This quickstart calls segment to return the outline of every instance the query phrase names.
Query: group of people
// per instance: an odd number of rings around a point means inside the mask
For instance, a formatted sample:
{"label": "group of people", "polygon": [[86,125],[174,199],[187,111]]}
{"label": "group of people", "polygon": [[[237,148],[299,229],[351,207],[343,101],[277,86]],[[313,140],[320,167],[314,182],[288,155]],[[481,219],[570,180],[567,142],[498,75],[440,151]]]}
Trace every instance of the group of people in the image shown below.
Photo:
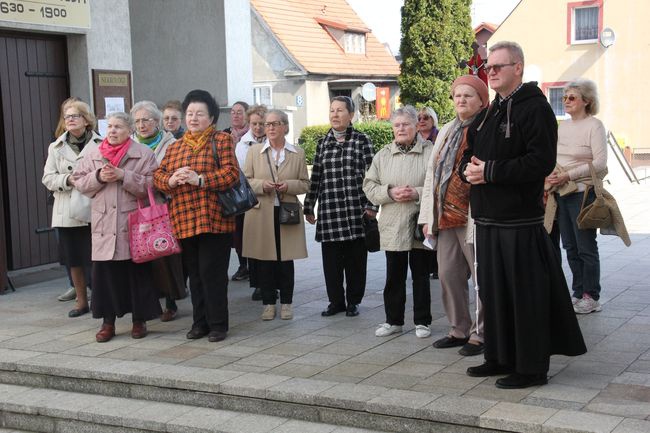
{"label": "group of people", "polygon": [[[177,312],[176,300],[185,297],[188,277],[194,318],[187,339],[225,340],[228,330],[228,271],[231,247],[236,249],[240,264],[232,280],[249,280],[254,299],[262,301],[261,320],[273,320],[278,314],[283,321],[293,319],[294,260],[308,257],[304,221],[316,225],[316,241],[321,243],[323,273],[329,302],[321,316],[357,316],[365,293],[367,254],[365,226],[378,217],[380,245],[386,256],[386,279],[383,292],[386,321],[374,331],[378,338],[400,333],[405,322],[407,269],[411,269],[415,334],[420,339],[431,336],[430,275],[440,278],[443,305],[451,328],[432,344],[437,349],[459,347],[461,356],[484,355],[485,363],[467,370],[468,376],[508,375],[497,380],[497,387],[520,388],[546,383],[550,354],[578,355],[587,351],[574,313],[599,311],[599,261],[595,230],[580,230],[575,223],[586,190],[587,203],[593,200],[591,166],[601,181],[607,169],[603,124],[593,116],[599,109],[594,83],[581,79],[566,86],[564,104],[570,118],[559,127],[545,96],[534,83],[523,83],[524,53],[515,42],[493,44],[484,69],[496,97],[490,104],[488,86],[475,75],[460,75],[450,87],[456,117],[440,128],[434,109],[405,106],[392,112],[393,141],[375,154],[370,138],[353,127],[355,107],[351,97],[335,96],[329,105],[330,130],[318,143],[310,176],[302,149],[286,140],[290,122],[283,111],[237,101],[231,108],[231,127],[223,132],[215,128],[220,108],[206,90],[189,91],[182,103],[171,101],[160,110],[149,100],[136,103],[130,113],[109,113],[106,138],[102,139],[94,132],[96,120],[86,103],[68,99],[60,109],[65,130],[50,147],[43,182],[56,196],[52,224],[58,231],[61,262],[69,267],[77,302],[69,314],[73,318],[89,312],[104,322],[95,338],[102,343],[115,336],[115,318],[132,313],[132,338],[145,337],[147,320],[172,320]],[[156,190],[156,201],[167,202],[175,236],[181,242],[182,254],[138,265],[130,260],[127,217],[148,194],[148,187]],[[223,215],[217,193],[237,185],[242,170],[259,201],[255,207],[237,217]],[[556,220],[573,275],[573,311],[557,245],[544,228],[545,196],[559,210]],[[477,294],[475,318],[470,311],[470,277]],[[285,207],[297,207],[300,218],[290,221],[284,218]],[[86,293],[92,281],[90,306]],[[298,195],[306,194],[302,207]],[[158,302],[165,297],[165,310]]]}

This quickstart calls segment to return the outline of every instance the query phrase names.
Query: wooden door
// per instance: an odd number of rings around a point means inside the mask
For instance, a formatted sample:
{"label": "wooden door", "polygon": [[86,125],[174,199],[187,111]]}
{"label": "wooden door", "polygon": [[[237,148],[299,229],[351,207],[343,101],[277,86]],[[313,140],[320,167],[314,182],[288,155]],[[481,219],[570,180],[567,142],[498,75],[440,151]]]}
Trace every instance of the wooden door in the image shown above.
{"label": "wooden door", "polygon": [[47,199],[48,193],[41,181],[49,143],[53,141],[53,136],[59,116],[59,105],[69,95],[65,38],[56,36],[12,34],[0,33],[0,93],[1,105],[0,148],[1,169],[0,186],[2,190],[0,208],[4,216],[4,227],[3,236],[9,270],[24,268],[54,262],[58,259],[56,241],[53,231],[42,231],[50,227],[51,207]]}

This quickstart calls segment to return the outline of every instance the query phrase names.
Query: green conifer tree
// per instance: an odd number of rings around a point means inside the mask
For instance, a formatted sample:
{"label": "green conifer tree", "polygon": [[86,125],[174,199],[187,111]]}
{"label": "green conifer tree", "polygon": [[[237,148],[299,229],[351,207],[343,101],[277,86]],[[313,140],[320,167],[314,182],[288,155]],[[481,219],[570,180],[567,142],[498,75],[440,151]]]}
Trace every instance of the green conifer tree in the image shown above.
{"label": "green conifer tree", "polygon": [[401,25],[402,35],[400,50],[402,60],[399,82],[401,103],[419,106],[426,105],[433,107],[438,114],[441,123],[452,119],[454,115],[452,102],[449,97],[450,85],[457,76],[466,73],[466,69],[459,68],[458,63],[462,60],[467,60],[471,55],[471,47],[474,37],[471,25],[470,10],[471,0],[404,0]]}

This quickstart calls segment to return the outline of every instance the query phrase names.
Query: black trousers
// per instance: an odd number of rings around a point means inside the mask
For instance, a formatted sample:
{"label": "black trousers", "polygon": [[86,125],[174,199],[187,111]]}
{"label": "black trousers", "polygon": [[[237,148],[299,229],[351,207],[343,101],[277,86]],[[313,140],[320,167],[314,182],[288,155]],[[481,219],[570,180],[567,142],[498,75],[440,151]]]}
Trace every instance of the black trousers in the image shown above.
{"label": "black trousers", "polygon": [[181,240],[183,251],[183,261],[189,275],[191,298],[193,309],[193,328],[208,329],[212,331],[228,331],[228,298],[227,294],[228,280],[228,270],[232,240],[230,233],[205,233]]}
{"label": "black trousers", "polygon": [[292,304],[294,285],[294,264],[293,260],[289,260],[283,261],[281,255],[281,239],[279,219],[279,206],[275,206],[274,211],[274,228],[276,255],[277,260],[257,260],[255,265],[256,269],[256,279],[262,292],[263,305],[274,305],[277,300],[277,292],[279,289],[280,295],[280,300],[282,304]]}
{"label": "black trousers", "polygon": [[413,250],[396,252],[386,250],[386,265],[387,271],[386,282],[383,295],[386,317],[386,324],[404,326],[404,321],[406,297],[406,283],[408,268],[410,267],[412,276],[413,288],[413,299],[414,321],[415,325],[430,325],[432,321],[431,308],[430,282],[429,275],[432,251],[421,249],[411,249]]}
{"label": "black trousers", "polygon": [[[323,267],[327,292],[330,304],[343,308],[347,305],[353,305],[360,304],[365,293],[367,261],[367,250],[363,238],[353,240],[325,242],[321,243]],[[344,290],[344,277],[347,286]]]}

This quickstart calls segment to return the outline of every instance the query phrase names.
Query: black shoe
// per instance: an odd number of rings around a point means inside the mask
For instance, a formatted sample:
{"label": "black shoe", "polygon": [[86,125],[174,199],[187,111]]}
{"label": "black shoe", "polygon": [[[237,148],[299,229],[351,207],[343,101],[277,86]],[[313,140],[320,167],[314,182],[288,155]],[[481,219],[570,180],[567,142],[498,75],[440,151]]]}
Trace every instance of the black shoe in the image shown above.
{"label": "black shoe", "polygon": [[249,271],[247,267],[239,267],[239,268],[236,272],[232,277],[233,282],[234,281],[238,281],[247,280],[249,277]]}
{"label": "black shoe", "polygon": [[327,309],[321,312],[321,316],[326,317],[332,316],[341,312],[347,311],[345,307],[337,306],[331,304],[329,305],[328,305]]}
{"label": "black shoe", "polygon": [[346,316],[349,317],[354,317],[359,315],[359,311],[358,306],[357,304],[349,304],[347,307],[346,312]]}
{"label": "black shoe", "polygon": [[222,341],[226,339],[227,333],[224,331],[210,331],[208,335],[208,341],[211,342],[217,342]]}
{"label": "black shoe", "polygon": [[209,334],[209,330],[200,328],[192,328],[186,335],[187,340],[188,339],[199,339]]}
{"label": "black shoe", "polygon": [[504,389],[519,389],[547,384],[547,378],[546,373],[542,374],[527,374],[513,373],[508,376],[496,380],[496,387]]}
{"label": "black shoe", "polygon": [[262,300],[262,296],[261,289],[259,288],[254,288],[254,292],[252,294],[251,299],[254,301],[258,301]]}
{"label": "black shoe", "polygon": [[473,367],[469,367],[466,372],[468,376],[475,377],[487,377],[492,376],[512,373],[513,369],[512,367],[500,365],[493,361],[487,361],[481,365]]}
{"label": "black shoe", "polygon": [[464,344],[462,348],[460,349],[458,353],[463,356],[473,356],[478,355],[484,353],[484,344],[479,342],[478,344],[473,344],[469,342],[465,344]]}
{"label": "black shoe", "polygon": [[73,318],[75,318],[83,315],[88,313],[90,311],[88,306],[86,306],[86,307],[78,309],[74,309],[70,311],[69,310],[68,317]]}
{"label": "black shoe", "polygon": [[447,336],[435,341],[432,345],[436,348],[448,348],[462,346],[468,342],[469,338],[459,338],[452,336]]}

